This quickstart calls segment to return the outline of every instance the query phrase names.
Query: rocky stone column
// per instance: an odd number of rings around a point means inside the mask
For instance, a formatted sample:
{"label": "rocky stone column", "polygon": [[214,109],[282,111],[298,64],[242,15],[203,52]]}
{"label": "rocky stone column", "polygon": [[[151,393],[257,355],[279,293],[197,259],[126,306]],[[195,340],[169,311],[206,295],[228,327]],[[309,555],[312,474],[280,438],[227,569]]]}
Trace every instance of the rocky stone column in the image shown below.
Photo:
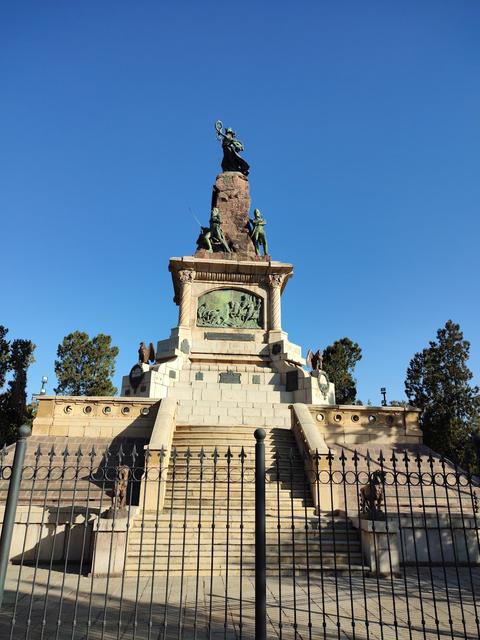
{"label": "rocky stone column", "polygon": [[191,287],[196,273],[191,269],[184,269],[179,271],[179,280],[181,284],[181,295],[179,311],[179,326],[189,326],[190,322],[191,306]]}
{"label": "rocky stone column", "polygon": [[285,276],[281,274],[273,274],[269,276],[270,290],[270,330],[281,330],[281,287]]}

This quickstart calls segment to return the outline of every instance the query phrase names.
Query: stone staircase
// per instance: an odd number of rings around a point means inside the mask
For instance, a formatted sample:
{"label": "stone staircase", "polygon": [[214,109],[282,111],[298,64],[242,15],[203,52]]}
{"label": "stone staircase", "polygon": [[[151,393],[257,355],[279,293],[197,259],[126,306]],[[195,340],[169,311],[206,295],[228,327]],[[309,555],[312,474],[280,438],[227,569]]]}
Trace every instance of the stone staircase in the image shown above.
{"label": "stone staircase", "polygon": [[[176,430],[173,443],[174,453],[168,469],[165,507],[162,513],[146,512],[135,519],[130,530],[126,575],[170,574],[177,575],[252,575],[254,571],[254,525],[255,511],[254,488],[254,428],[245,426],[228,427],[179,425]],[[290,574],[305,571],[361,569],[361,552],[358,534],[344,517],[326,513],[319,516],[315,514],[301,459],[292,432],[286,428],[266,428],[266,454],[267,476],[266,492],[267,570],[269,574]],[[213,456],[215,449],[219,457],[215,460]],[[205,457],[201,458],[202,446]]]}

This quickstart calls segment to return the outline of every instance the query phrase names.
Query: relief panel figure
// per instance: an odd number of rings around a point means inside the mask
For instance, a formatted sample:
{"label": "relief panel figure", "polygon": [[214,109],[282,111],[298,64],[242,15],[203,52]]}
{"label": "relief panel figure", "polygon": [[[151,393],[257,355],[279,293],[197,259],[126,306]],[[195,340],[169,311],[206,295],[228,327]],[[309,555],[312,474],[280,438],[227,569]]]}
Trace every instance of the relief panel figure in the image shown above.
{"label": "relief panel figure", "polygon": [[244,291],[233,289],[224,289],[209,292],[199,297],[197,311],[197,326],[202,327],[246,328],[255,329],[263,328],[263,301],[261,297]]}

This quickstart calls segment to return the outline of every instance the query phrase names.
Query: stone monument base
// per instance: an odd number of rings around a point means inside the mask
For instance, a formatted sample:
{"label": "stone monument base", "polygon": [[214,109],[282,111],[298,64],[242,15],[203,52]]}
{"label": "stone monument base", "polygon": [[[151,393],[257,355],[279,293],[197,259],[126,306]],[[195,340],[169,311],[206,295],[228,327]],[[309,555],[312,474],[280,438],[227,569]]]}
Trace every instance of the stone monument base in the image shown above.
{"label": "stone monument base", "polygon": [[[136,389],[127,375],[123,378],[121,395],[155,398],[172,397],[180,400],[179,416],[183,406],[200,401],[219,403],[230,401],[240,403],[254,398],[259,403],[265,402],[272,411],[275,405],[285,405],[277,412],[283,414],[282,424],[290,424],[287,408],[290,402],[329,404],[335,402],[334,385],[319,385],[318,377],[305,370],[300,347],[291,342],[281,326],[281,294],[293,272],[291,264],[270,261],[207,259],[195,256],[170,259],[176,302],[179,306],[179,325],[172,330],[170,338],[157,343],[156,360],[153,365],[142,364],[143,376]],[[237,411],[237,416],[225,414],[227,418],[247,418]],[[190,416],[196,421],[203,416]]]}

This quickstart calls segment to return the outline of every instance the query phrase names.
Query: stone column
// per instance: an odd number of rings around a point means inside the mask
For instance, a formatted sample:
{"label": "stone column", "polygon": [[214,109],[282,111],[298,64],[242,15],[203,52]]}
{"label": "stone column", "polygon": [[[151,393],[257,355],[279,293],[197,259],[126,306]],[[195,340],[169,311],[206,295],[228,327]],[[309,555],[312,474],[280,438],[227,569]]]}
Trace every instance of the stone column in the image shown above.
{"label": "stone column", "polygon": [[270,290],[270,330],[281,330],[281,287],[285,276],[281,274],[273,274],[269,276]]}
{"label": "stone column", "polygon": [[195,272],[191,269],[185,269],[178,272],[181,285],[181,295],[179,311],[179,326],[190,326],[191,299],[191,284],[195,276]]}

